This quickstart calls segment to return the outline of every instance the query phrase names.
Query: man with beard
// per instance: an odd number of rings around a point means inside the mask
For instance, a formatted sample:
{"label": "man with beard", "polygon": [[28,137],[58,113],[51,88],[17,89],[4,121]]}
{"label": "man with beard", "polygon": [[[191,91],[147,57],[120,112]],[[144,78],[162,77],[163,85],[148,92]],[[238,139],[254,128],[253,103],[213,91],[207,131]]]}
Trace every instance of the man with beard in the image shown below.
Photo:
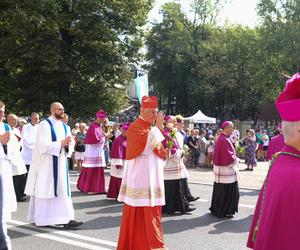
{"label": "man with beard", "polygon": [[83,222],[78,222],[74,220],[74,211],[71,198],[71,192],[68,172],[67,157],[68,147],[71,143],[72,139],[70,132],[62,121],[64,114],[64,107],[60,102],[55,102],[50,105],[51,116],[40,123],[37,129],[36,140],[36,144],[33,153],[32,161],[29,172],[25,192],[31,196],[30,200],[28,216],[28,221],[35,223],[37,226],[60,225],[64,225],[64,228],[72,228],[80,226]]}

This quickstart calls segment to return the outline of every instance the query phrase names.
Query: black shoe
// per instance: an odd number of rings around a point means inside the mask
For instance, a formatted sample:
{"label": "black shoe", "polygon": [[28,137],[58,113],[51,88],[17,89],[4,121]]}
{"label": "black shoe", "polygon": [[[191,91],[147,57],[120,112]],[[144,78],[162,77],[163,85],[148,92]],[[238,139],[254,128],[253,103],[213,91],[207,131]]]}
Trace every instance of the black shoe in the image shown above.
{"label": "black shoe", "polygon": [[188,198],[189,203],[190,202],[192,202],[197,200],[201,197],[192,197],[194,196]]}
{"label": "black shoe", "polygon": [[68,229],[71,228],[75,228],[80,226],[84,223],[83,222],[72,220],[70,220],[68,224],[64,224],[64,228]]}
{"label": "black shoe", "polygon": [[229,214],[224,217],[228,218],[233,218],[235,216],[233,214]]}
{"label": "black shoe", "polygon": [[196,210],[196,208],[188,207],[187,207],[185,211],[186,212],[191,212],[195,210]]}
{"label": "black shoe", "polygon": [[29,196],[24,196],[16,199],[18,200],[16,201],[21,202],[25,202],[29,201]]}

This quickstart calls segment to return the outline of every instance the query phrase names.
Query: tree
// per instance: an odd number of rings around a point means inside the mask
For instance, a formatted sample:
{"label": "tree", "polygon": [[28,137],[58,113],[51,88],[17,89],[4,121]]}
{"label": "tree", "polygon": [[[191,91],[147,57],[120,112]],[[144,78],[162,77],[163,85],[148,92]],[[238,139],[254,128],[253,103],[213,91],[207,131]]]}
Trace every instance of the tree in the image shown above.
{"label": "tree", "polygon": [[[0,6],[0,98],[7,102],[10,109],[21,114],[27,114],[34,110],[47,112],[52,101],[56,100],[60,101],[66,106],[67,112],[73,115],[91,116],[100,106],[112,112],[117,110],[126,103],[125,86],[131,78],[129,64],[141,58],[138,52],[142,45],[143,32],[141,30],[146,21],[148,11],[150,11],[153,0],[130,0],[126,1],[108,0],[92,0],[88,1],[76,0],[30,0],[26,1],[12,0],[2,0]],[[115,88],[121,85],[125,88]]]}
{"label": "tree", "polygon": [[149,69],[150,81],[154,84],[156,93],[160,96],[160,99],[167,100],[167,113],[172,113],[172,104],[176,97],[176,107],[184,107],[186,100],[184,93],[186,93],[187,89],[184,79],[186,79],[186,75],[190,72],[188,65],[186,65],[189,48],[189,36],[182,21],[186,18],[180,9],[180,4],[174,3],[168,3],[162,6],[163,19],[162,23],[156,24],[150,31],[147,37],[146,43],[148,50],[146,58],[150,62]]}

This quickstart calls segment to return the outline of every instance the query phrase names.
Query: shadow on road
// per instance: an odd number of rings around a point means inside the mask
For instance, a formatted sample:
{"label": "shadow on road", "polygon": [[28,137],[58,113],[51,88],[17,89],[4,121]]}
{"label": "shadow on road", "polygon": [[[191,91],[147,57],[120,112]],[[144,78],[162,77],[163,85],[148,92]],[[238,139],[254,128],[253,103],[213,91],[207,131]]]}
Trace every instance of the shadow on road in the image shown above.
{"label": "shadow on road", "polygon": [[255,190],[251,191],[241,191],[240,189],[240,196],[258,196],[260,191]]}
{"label": "shadow on road", "polygon": [[250,227],[251,219],[252,221],[252,215],[245,218],[239,219],[230,219],[226,218],[220,219],[208,213],[198,217],[190,219],[169,220],[162,223],[163,225],[164,234],[174,234],[193,229],[200,227],[204,227],[213,224],[217,223],[214,230],[210,231],[209,234],[219,234],[227,232],[238,233],[248,232]]}
{"label": "shadow on road", "polygon": [[99,228],[104,229],[111,228],[120,227],[121,221],[121,215],[117,215],[119,216],[108,216],[104,217],[102,216],[85,222],[80,228],[80,230],[99,230]]}
{"label": "shadow on road", "polygon": [[210,234],[216,234],[229,233],[227,232],[234,233],[240,233],[249,232],[250,226],[252,219],[253,216],[252,215],[248,215],[250,216],[237,220],[230,220],[224,221],[215,225],[215,229],[214,230],[207,232]]}
{"label": "shadow on road", "polygon": [[85,214],[91,214],[108,213],[122,213],[123,209],[123,203],[120,203],[115,201],[115,204],[111,204],[114,206],[110,206],[102,208],[99,209],[94,211],[88,212]]}
{"label": "shadow on road", "polygon": [[82,202],[73,202],[74,209],[79,210],[79,209],[92,208],[98,208],[100,207],[113,206],[121,204],[119,203],[114,200],[104,199],[101,196],[101,201],[99,196],[99,200],[86,201]]}
{"label": "shadow on road", "polygon": [[220,219],[213,216],[209,213],[208,213],[199,217],[188,219],[169,220],[162,223],[163,225],[163,229],[165,234],[173,234],[193,229],[193,228],[202,227],[215,223],[221,220],[229,220],[227,219]]}

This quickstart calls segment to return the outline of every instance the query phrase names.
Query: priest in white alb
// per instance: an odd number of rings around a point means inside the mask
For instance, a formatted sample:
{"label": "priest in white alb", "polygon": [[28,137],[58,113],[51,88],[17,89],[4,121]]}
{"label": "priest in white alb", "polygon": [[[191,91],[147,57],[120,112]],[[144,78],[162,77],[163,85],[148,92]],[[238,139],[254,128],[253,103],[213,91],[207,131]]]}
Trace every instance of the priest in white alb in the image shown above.
{"label": "priest in white alb", "polygon": [[33,156],[31,165],[29,170],[25,193],[31,196],[30,201],[28,215],[28,221],[34,223],[38,226],[59,225],[64,225],[64,228],[72,228],[80,226],[83,223],[74,220],[74,211],[72,202],[67,160],[67,155],[69,151],[69,144],[71,144],[72,136],[66,126],[61,120],[64,114],[64,107],[60,102],[55,102],[50,105],[51,116],[40,123],[37,129],[36,145],[33,151]]}

